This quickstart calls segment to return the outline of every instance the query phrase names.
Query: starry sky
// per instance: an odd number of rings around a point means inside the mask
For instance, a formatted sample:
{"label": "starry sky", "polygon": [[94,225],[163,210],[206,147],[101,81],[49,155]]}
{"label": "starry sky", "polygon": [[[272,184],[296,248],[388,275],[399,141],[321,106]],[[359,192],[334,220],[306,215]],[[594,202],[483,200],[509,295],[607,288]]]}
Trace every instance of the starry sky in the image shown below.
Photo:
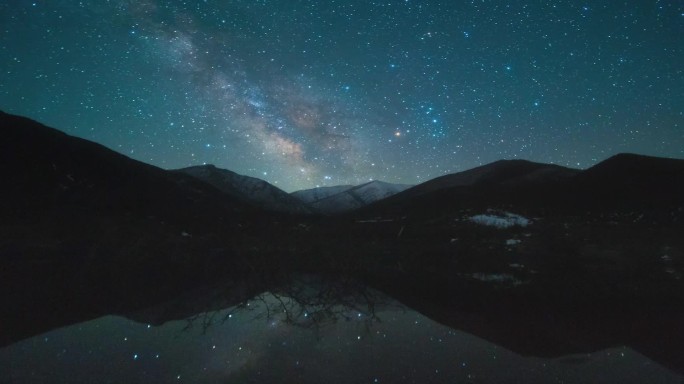
{"label": "starry sky", "polygon": [[231,0],[97,0],[11,0],[0,3],[0,110],[25,115],[71,134],[101,143],[130,157],[168,169],[208,163],[268,181],[287,191],[326,185],[356,184],[376,179],[409,185],[504,158],[518,158],[585,168],[620,151],[683,158],[684,146],[684,3],[675,0],[611,1]]}
{"label": "starry sky", "polygon": [[198,326],[185,331],[186,321],[170,322],[160,327],[137,323],[119,317],[109,316],[49,332],[0,349],[0,362],[5,378],[14,383],[204,383],[489,383],[645,383],[681,383],[682,377],[629,348],[617,347],[597,352],[549,359],[522,356],[473,335],[445,327],[414,311],[386,307],[376,313],[380,320],[368,326],[363,313],[351,313],[352,321],[340,321],[317,331],[285,324],[278,316],[263,318],[263,306],[253,311],[228,309],[217,314],[215,323],[204,332]]}

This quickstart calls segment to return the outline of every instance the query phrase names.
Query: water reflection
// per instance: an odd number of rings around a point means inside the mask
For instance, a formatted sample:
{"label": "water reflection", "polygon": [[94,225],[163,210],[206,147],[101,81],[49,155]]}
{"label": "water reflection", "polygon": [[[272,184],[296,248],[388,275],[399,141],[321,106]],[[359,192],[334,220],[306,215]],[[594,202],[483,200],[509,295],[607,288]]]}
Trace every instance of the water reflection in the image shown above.
{"label": "water reflection", "polygon": [[173,321],[157,327],[134,322],[121,317],[109,316],[57,330],[22,341],[0,350],[1,383],[177,382],[198,383],[241,383],[248,382],[271,383],[442,383],[547,383],[552,382],[575,383],[595,382],[610,383],[681,383],[683,378],[628,348],[615,348],[593,353],[550,359],[524,357],[469,334],[443,326],[414,311],[400,308],[389,302],[370,311],[363,307],[337,307],[335,316],[311,320],[310,308],[297,312],[297,317],[283,311],[288,297],[266,293],[244,305],[196,317],[194,321]]}

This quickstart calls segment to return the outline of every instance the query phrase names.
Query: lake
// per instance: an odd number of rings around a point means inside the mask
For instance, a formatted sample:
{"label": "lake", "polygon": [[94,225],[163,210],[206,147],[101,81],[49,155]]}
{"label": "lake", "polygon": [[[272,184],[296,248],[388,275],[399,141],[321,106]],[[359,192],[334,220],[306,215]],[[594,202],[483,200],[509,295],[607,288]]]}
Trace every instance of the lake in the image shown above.
{"label": "lake", "polygon": [[390,300],[370,311],[363,307],[343,306],[325,308],[329,316],[282,304],[286,297],[265,293],[241,306],[200,314],[189,320],[170,321],[160,326],[141,323],[117,316],[107,316],[55,330],[0,348],[0,383],[172,383],[514,383],[683,383],[684,377],[662,366],[630,348],[621,346],[593,352],[548,358],[521,355],[471,334],[444,326],[419,313]]}

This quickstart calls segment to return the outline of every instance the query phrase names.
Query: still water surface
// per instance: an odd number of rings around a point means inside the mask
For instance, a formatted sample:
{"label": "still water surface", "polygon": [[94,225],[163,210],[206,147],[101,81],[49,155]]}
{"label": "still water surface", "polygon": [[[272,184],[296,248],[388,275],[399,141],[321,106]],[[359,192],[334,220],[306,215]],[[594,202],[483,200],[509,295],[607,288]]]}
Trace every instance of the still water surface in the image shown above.
{"label": "still water surface", "polygon": [[[624,347],[551,359],[522,356],[475,336],[443,326],[410,309],[386,306],[376,312],[373,322],[370,314],[349,309],[335,321],[304,327],[288,323],[282,314],[264,315],[265,302],[251,301],[249,307],[237,310],[233,308],[212,313],[212,324],[203,328],[201,317],[194,322],[174,321],[158,326],[142,324],[118,316],[108,316],[49,332],[0,349],[0,383],[7,383],[274,383],[587,383],[682,383],[684,378],[631,349]],[[272,303],[274,298],[266,293],[266,301]]]}

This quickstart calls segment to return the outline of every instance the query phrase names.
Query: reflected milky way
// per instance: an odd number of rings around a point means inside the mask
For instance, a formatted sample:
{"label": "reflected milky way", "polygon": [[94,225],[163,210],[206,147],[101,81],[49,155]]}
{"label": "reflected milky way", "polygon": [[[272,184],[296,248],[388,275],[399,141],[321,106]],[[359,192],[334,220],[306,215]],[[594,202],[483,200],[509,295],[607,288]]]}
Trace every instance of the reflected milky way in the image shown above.
{"label": "reflected milky way", "polygon": [[23,114],[70,133],[101,143],[134,158],[169,169],[207,163],[265,179],[289,191],[321,185],[355,184],[373,179],[413,184],[450,172],[460,171],[502,158],[520,158],[585,168],[620,151],[684,158],[684,78],[680,64],[684,59],[684,7],[675,1],[594,4],[572,1],[545,3],[384,1],[109,1],[91,2],[19,0],[0,3],[0,53],[4,59],[0,69],[0,108],[10,113]]}
{"label": "reflected milky way", "polygon": [[487,383],[515,382],[534,383],[582,383],[598,381],[609,383],[680,383],[682,378],[634,351],[623,347],[586,354],[550,359],[524,357],[474,336],[442,326],[411,310],[385,309],[375,313],[381,321],[368,325],[365,313],[352,313],[350,320],[333,323],[316,330],[297,327],[284,323],[281,317],[254,319],[261,312],[255,302],[253,310],[225,310],[215,318],[226,318],[225,322],[218,321],[204,332],[198,326],[185,331],[186,321],[177,321],[154,327],[111,316],[72,326],[29,339],[0,350],[0,365],[13,382],[33,383],[68,382],[146,382],[235,383],[251,382],[270,383],[416,383],[431,382],[458,383],[462,382]]}

